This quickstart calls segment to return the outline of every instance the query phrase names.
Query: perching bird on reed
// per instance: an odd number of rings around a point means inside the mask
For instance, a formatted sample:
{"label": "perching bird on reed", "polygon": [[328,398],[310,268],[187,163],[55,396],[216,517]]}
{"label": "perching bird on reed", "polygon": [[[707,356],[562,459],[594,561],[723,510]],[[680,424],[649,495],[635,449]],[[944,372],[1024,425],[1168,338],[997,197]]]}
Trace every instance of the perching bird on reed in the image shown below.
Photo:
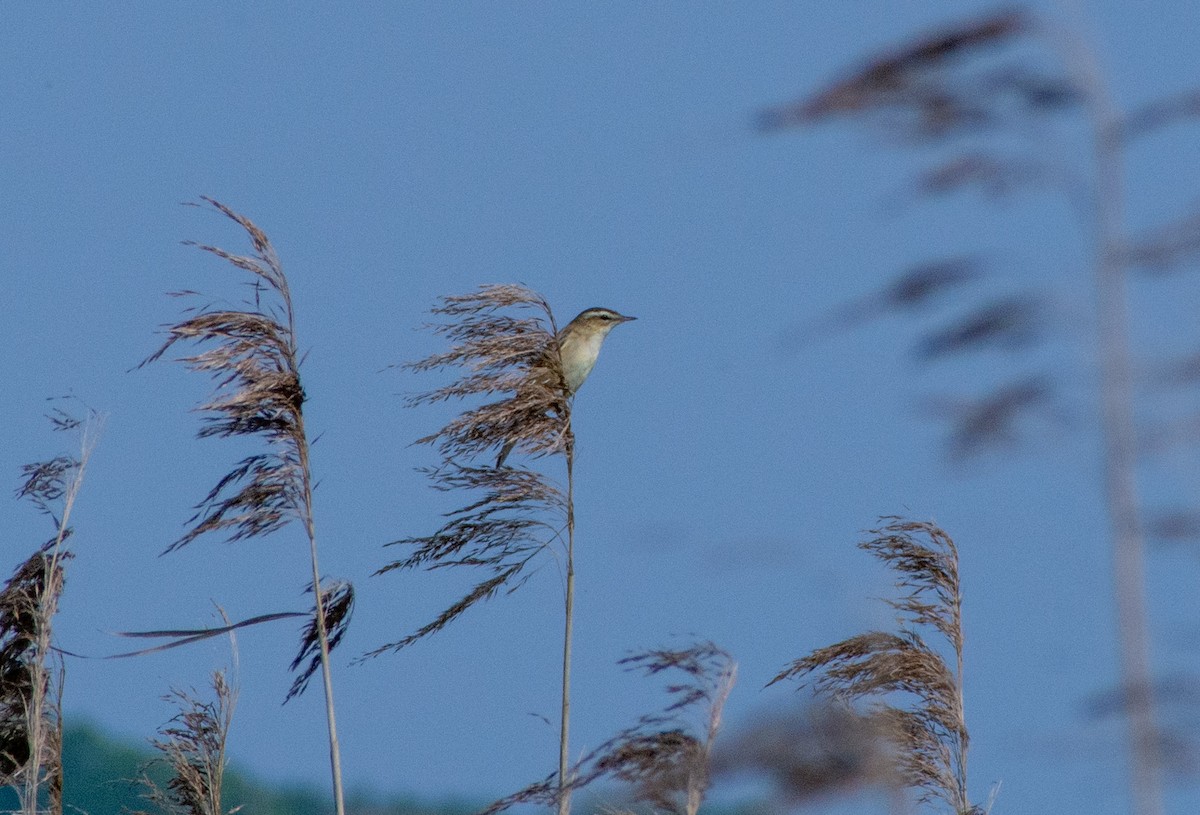
{"label": "perching bird on reed", "polygon": [[[607,308],[597,307],[584,310],[562,329],[558,333],[556,337],[562,368],[563,385],[569,398],[575,394],[591,372],[597,360],[602,344],[609,333],[616,325],[636,319]],[[509,440],[501,450],[495,467],[501,467],[516,444],[516,440]],[[529,375],[543,380],[551,375],[551,369],[544,366],[532,370]]]}

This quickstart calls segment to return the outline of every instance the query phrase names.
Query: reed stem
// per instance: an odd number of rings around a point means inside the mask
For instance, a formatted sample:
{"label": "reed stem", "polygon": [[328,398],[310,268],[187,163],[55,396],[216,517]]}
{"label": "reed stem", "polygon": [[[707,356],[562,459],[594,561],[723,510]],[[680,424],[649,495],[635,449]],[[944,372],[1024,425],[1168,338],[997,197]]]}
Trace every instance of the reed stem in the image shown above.
{"label": "reed stem", "polygon": [[574,441],[570,441],[566,451],[567,483],[567,543],[564,634],[563,643],[561,726],[560,734],[558,815],[570,815],[569,741],[571,660],[573,620],[574,580],[575,576],[573,558],[574,534],[573,478]]}
{"label": "reed stem", "polygon": [[321,582],[312,506],[312,486],[308,453],[307,438],[303,433],[303,417],[298,415],[299,438],[306,440],[299,447],[298,455],[302,474],[303,490],[303,517],[306,533],[309,539],[316,615],[316,627],[320,652],[322,676],[325,696],[333,793],[336,815],[345,815],[345,809],[339,743],[337,731],[324,600]]}

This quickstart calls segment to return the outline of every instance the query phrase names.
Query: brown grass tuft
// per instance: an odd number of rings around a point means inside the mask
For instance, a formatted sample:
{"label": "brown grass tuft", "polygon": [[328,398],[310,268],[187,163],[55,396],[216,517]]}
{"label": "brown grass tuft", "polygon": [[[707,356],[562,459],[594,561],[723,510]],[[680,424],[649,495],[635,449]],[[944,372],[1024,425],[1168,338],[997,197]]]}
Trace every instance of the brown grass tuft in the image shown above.
{"label": "brown grass tuft", "polygon": [[[900,626],[898,632],[871,631],[815,651],[791,664],[769,683],[815,676],[811,683],[818,693],[851,704],[865,700],[888,725],[889,737],[895,741],[899,770],[909,786],[918,792],[921,803],[942,800],[960,815],[975,811],[967,794],[967,758],[969,738],[963,707],[963,639],[957,550],[951,538],[935,524],[890,518],[885,526],[871,532],[874,537],[860,544],[899,574],[900,597],[887,603],[898,612]],[[950,647],[950,662],[925,639],[934,632]]]}
{"label": "brown grass tuft", "polygon": [[[295,519],[303,519],[306,508],[304,485],[308,443],[304,433],[302,406],[305,396],[300,380],[300,357],[296,343],[290,290],[278,258],[266,235],[253,223],[217,201],[204,198],[211,206],[241,226],[252,242],[253,256],[235,255],[217,247],[188,242],[252,274],[252,298],[243,309],[218,310],[208,306],[186,310],[193,315],[166,329],[169,336],[159,349],[142,362],[139,368],[160,358],[177,343],[186,342],[209,346],[199,353],[179,358],[189,369],[210,375],[216,382],[213,396],[197,408],[205,415],[198,436],[263,435],[269,443],[268,451],[245,458],[211,489],[188,522],[191,529],[169,547],[168,551],[182,546],[209,532],[225,532],[231,541],[268,534]],[[194,296],[195,292],[181,292],[180,296]]]}
{"label": "brown grass tuft", "polygon": [[[227,682],[224,671],[215,671],[212,676],[213,701],[203,701],[193,693],[175,689],[163,699],[176,705],[180,712],[159,730],[159,737],[151,743],[161,754],[156,763],[164,764],[171,770],[171,777],[164,787],[157,784],[143,771],[142,779],[143,797],[162,815],[229,815],[222,805],[223,777],[226,764],[226,744],[238,693]],[[145,812],[137,812],[132,815],[149,815]]]}
{"label": "brown grass tuft", "polygon": [[554,319],[548,304],[539,294],[518,285],[489,285],[471,294],[445,297],[433,313],[449,320],[432,328],[451,342],[450,350],[404,366],[416,372],[456,369],[462,373],[448,385],[409,398],[411,406],[454,400],[488,399],[482,404],[468,407],[435,433],[418,440],[437,449],[442,459],[438,467],[425,470],[436,490],[475,493],[466,505],[447,514],[448,520],[432,535],[406,538],[388,545],[408,547],[408,554],[378,570],[377,574],[414,568],[479,567],[491,573],[429,623],[402,638],[372,651],[368,656],[406,647],[446,626],[477,603],[520,586],[529,561],[562,537],[567,523],[567,497],[538,472],[524,467],[478,465],[475,461],[498,450],[517,449],[532,455],[567,454],[571,448],[570,403],[563,380]]}
{"label": "brown grass tuft", "polygon": [[906,131],[923,138],[936,138],[978,126],[992,119],[988,103],[999,95],[1016,96],[1028,106],[1055,107],[1074,98],[1070,88],[1051,77],[1009,70],[994,71],[969,87],[946,82],[947,69],[955,62],[1028,33],[1034,25],[1027,13],[1018,10],[1003,10],[975,18],[913,40],[893,52],[878,57],[804,101],[765,110],[759,117],[759,127],[767,131],[807,124],[837,116],[882,111],[897,115]]}
{"label": "brown grass tuft", "polygon": [[568,785],[558,785],[558,772],[490,805],[481,815],[492,815],[519,804],[557,805],[564,796],[605,778],[630,785],[634,801],[649,804],[655,811],[680,815],[697,815],[710,783],[712,751],[721,726],[723,708],[736,679],[736,665],[730,655],[709,641],[676,650],[666,649],[652,650],[623,659],[619,663],[648,677],[664,673],[683,677],[666,688],[671,700],[662,711],[642,716],[635,725],[624,730],[586,755],[573,767]]}

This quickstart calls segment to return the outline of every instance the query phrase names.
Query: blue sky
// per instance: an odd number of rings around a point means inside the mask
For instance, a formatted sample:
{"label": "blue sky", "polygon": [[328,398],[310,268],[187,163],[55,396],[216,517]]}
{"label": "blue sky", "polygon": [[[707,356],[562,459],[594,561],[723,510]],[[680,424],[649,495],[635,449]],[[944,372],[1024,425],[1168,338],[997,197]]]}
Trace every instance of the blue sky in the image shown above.
{"label": "blue sky", "polygon": [[[1091,295],[1081,235],[1061,201],[1044,191],[995,205],[967,195],[901,208],[888,206],[927,157],[845,123],[766,137],[750,127],[758,109],[798,97],[899,39],[985,4],[864,3],[656,4],[311,4],[30,5],[9,11],[0,44],[5,318],[1,402],[12,432],[0,452],[0,473],[60,451],[67,442],[44,429],[45,398],[70,392],[109,417],[76,515],[77,543],[58,629],[64,648],[101,654],[123,647],[107,631],[208,624],[216,601],[235,618],[304,606],[306,551],[299,528],[236,546],[206,539],[162,558],[195,504],[247,447],[193,438],[206,381],[166,362],[130,373],[180,306],[163,293],[186,288],[236,300],[238,277],[181,239],[241,248],[241,235],[220,216],[178,204],[209,194],[250,217],[271,236],[291,280],[305,361],[306,419],[316,433],[317,519],[324,571],[356,582],[360,605],[334,675],[350,787],[485,797],[513,790],[556,766],[556,732],[538,717],[556,711],[560,578],[549,560],[518,594],[492,602],[411,651],[350,667],[349,659],[425,623],[470,579],[446,574],[368,577],[392,557],[384,542],[433,530],[447,504],[414,471],[430,453],[409,443],[445,422],[444,411],[403,409],[403,396],[432,384],[386,366],[424,356],[439,346],[420,326],[436,298],[493,282],[521,282],[546,294],[563,323],[584,307],[604,305],[641,318],[614,333],[576,405],[579,549],[574,744],[582,752],[660,701],[655,688],[614,665],[626,652],[694,633],[727,647],[742,665],[729,721],[789,700],[787,689],[760,689],[788,660],[868,626],[887,626],[888,577],[853,545],[881,514],[937,520],[959,541],[966,598],[967,678],[974,797],[1003,782],[997,812],[1124,812],[1120,730],[1086,721],[1084,701],[1115,679],[1109,559],[1088,390],[1092,381],[1087,330],[1061,328],[1045,355],[1078,398],[1065,426],[1033,426],[1024,449],[952,467],[941,456],[942,431],[920,406],[932,393],[961,393],[1014,366],[1003,354],[923,367],[904,355],[914,326],[885,320],[795,352],[780,347],[788,330],[929,256],[983,250],[999,290],[1015,281],[1049,292],[1069,327],[1087,321]],[[241,701],[231,746],[235,762],[269,778],[326,783],[320,688],[281,709],[297,632],[282,624],[239,636]],[[1200,9],[1177,0],[1133,10],[1116,1],[1085,4],[1119,102],[1130,105],[1190,87]],[[143,739],[171,715],[159,698],[171,686],[197,686],[229,657],[225,642],[130,661],[69,663],[66,712]],[[1151,227],[1195,201],[1196,131],[1181,126],[1131,151],[1130,226]],[[1156,664],[1163,674],[1197,669],[1196,557],[1178,546],[1151,555]],[[1137,283],[1139,350],[1184,347],[1195,291]],[[48,532],[27,506],[0,505],[6,560],[14,563]],[[1178,454],[1144,476],[1152,498],[1186,499],[1195,483],[1194,461]],[[1172,798],[1185,812],[1196,790]],[[1068,152],[1080,131],[1063,127]]]}

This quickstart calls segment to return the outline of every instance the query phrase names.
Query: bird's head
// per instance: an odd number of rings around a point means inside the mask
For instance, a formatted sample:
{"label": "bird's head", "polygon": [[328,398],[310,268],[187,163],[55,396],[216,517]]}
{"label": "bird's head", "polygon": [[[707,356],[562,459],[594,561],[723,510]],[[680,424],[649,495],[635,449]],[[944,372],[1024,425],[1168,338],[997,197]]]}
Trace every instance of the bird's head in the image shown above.
{"label": "bird's head", "polygon": [[564,328],[564,333],[568,332],[604,336],[618,324],[636,319],[635,317],[623,315],[611,309],[600,307],[585,309]]}

